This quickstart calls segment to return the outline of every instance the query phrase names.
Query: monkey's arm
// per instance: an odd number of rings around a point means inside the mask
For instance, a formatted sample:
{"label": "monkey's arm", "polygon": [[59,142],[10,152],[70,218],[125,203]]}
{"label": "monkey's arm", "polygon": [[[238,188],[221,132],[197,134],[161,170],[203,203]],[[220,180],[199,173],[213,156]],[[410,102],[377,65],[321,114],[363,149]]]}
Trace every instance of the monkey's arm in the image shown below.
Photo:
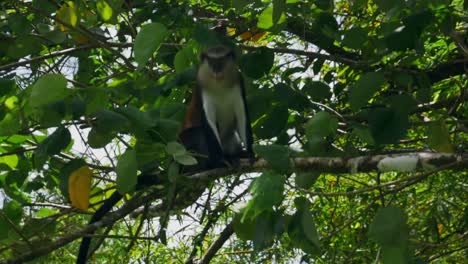
{"label": "monkey's arm", "polygon": [[247,158],[249,158],[249,159],[252,164],[255,160],[255,155],[252,148],[253,142],[253,137],[251,123],[248,109],[245,90],[244,81],[242,77],[243,76],[240,77],[241,93],[243,101],[243,107],[245,114],[245,122],[243,126],[245,133],[245,135],[246,141],[244,142],[246,145]]}

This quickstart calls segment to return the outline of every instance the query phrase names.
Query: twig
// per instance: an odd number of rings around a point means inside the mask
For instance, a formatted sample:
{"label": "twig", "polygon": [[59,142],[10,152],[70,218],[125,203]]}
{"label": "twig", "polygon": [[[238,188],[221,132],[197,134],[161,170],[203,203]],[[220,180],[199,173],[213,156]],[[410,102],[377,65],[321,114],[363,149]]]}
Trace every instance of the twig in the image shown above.
{"label": "twig", "polygon": [[221,233],[217,240],[211,245],[205,254],[202,258],[198,263],[199,264],[208,264],[218,251],[234,232],[233,226],[233,222],[230,222]]}

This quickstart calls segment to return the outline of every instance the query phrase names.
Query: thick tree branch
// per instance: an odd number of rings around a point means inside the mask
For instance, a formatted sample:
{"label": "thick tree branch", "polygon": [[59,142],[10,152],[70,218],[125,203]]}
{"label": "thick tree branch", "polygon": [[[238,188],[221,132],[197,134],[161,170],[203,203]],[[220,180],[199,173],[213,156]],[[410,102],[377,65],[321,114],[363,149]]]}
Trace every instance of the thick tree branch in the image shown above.
{"label": "thick tree branch", "polygon": [[[407,172],[436,170],[438,167],[449,166],[453,170],[464,170],[468,169],[468,153],[456,154],[424,152],[413,153],[382,155],[352,157],[348,158],[343,158],[333,157],[329,158],[319,157],[297,158],[291,159],[291,171],[316,171],[336,174],[380,171],[381,172],[394,171]],[[36,247],[32,251],[28,252],[9,260],[0,261],[0,264],[7,263],[21,263],[47,254],[75,240],[99,229],[113,224],[117,221],[141,206],[151,201],[165,197],[165,191],[155,188],[150,188],[140,194],[135,196],[121,208],[114,212],[109,214],[100,221],[96,222],[68,235],[62,237],[48,244]],[[192,203],[201,195],[203,190],[199,190],[202,186],[206,186],[208,180],[218,178],[235,173],[262,171],[269,168],[267,161],[260,159],[252,167],[247,160],[242,160],[240,168],[234,169],[216,169],[186,176],[191,180],[197,183],[185,185],[185,187],[191,190],[181,192],[177,200],[182,200],[186,203],[175,204],[174,206],[180,208],[186,207]],[[198,191],[193,194],[192,189]]]}
{"label": "thick tree branch", "polygon": [[[450,169],[457,170],[464,170],[468,169],[468,153],[455,154],[445,153],[423,152],[380,155],[373,155],[353,157],[305,157],[291,159],[291,171],[315,171],[334,174],[368,172],[386,172],[390,171],[411,172],[431,170],[437,167],[454,163],[456,164]],[[255,172],[262,171],[269,168],[267,161],[263,159],[259,159],[252,167],[247,160],[242,160],[239,168],[235,169],[221,168],[198,173],[188,176],[190,179],[212,179],[231,174],[235,172],[240,173]]]}

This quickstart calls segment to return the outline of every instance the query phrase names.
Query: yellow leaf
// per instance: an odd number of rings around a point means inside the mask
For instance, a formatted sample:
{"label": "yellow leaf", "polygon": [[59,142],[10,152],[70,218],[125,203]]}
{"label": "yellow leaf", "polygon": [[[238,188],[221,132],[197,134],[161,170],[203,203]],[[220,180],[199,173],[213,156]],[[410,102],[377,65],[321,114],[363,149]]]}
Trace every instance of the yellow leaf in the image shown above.
{"label": "yellow leaf", "polygon": [[437,226],[438,234],[441,235],[443,230],[443,225],[441,224],[437,224]]}
{"label": "yellow leaf", "polygon": [[236,31],[236,28],[228,27],[227,28],[227,33],[230,37],[231,36],[235,35]]}
{"label": "yellow leaf", "polygon": [[[73,27],[77,26],[78,20],[77,10],[74,3],[70,1],[61,6],[59,10],[56,12],[57,24],[60,30],[60,31],[65,32],[69,30],[68,25],[70,25]],[[66,25],[64,24],[62,23],[66,23]]]}
{"label": "yellow leaf", "polygon": [[262,37],[266,35],[266,32],[264,31],[262,32],[260,32],[256,34],[252,37],[252,41],[254,42],[258,42]]}
{"label": "yellow leaf", "polygon": [[90,38],[85,35],[78,32],[71,32],[70,34],[75,41],[80,44],[85,44],[90,43]]}
{"label": "yellow leaf", "polygon": [[248,31],[243,33],[241,35],[240,33],[240,38],[244,40],[247,40],[251,38],[252,37],[252,33]]}
{"label": "yellow leaf", "polygon": [[427,130],[428,138],[428,145],[434,149],[439,152],[454,153],[455,151],[453,144],[451,143],[450,134],[446,124],[443,120],[437,120],[430,123]]}
{"label": "yellow leaf", "polygon": [[82,210],[85,211],[89,208],[89,199],[91,184],[92,171],[86,166],[83,166],[78,169],[72,172],[69,177],[69,186],[68,184],[69,191],[69,195],[71,202],[73,206]]}

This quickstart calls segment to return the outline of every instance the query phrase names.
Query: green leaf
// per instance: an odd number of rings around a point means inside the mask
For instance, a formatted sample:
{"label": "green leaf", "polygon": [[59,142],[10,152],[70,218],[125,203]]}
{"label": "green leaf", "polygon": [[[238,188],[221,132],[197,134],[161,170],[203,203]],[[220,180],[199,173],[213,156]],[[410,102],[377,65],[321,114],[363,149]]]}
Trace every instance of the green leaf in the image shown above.
{"label": "green leaf", "polygon": [[174,157],[175,161],[182,165],[188,166],[195,165],[198,163],[196,159],[194,157],[187,153],[188,154],[176,155]]}
{"label": "green leaf", "polygon": [[22,218],[23,214],[23,209],[22,205],[18,202],[14,200],[11,201],[3,205],[3,212],[8,219],[14,224],[19,224]]}
{"label": "green leaf", "polygon": [[314,219],[310,211],[309,206],[305,206],[302,208],[298,209],[291,219],[289,223],[287,228],[288,236],[294,246],[301,249],[305,252],[311,254],[317,254],[320,249],[320,244],[319,240],[318,233],[315,226]]}
{"label": "green leaf", "polygon": [[407,219],[404,213],[400,208],[393,206],[385,207],[379,209],[374,219],[370,226],[369,232],[369,236],[374,240],[381,246],[396,246],[406,244],[408,239],[408,227],[406,223]]}
{"label": "green leaf", "polygon": [[58,30],[54,30],[44,33],[43,35],[46,39],[51,41],[55,44],[59,44],[63,42],[67,39],[67,35],[64,33]]}
{"label": "green leaf", "polygon": [[272,211],[274,206],[279,206],[283,199],[284,195],[284,187],[285,177],[281,175],[267,171],[263,172],[261,176],[255,179],[250,188],[250,192],[252,193],[252,198],[247,205],[245,210],[241,221],[244,221],[245,219],[254,218],[265,211]]}
{"label": "green leaf", "polygon": [[117,181],[116,180],[117,186],[117,191],[122,194],[125,194],[134,191],[137,183],[137,166],[136,153],[133,149],[129,149],[118,158],[118,162],[116,167]]}
{"label": "green leaf", "polygon": [[240,239],[245,241],[254,239],[255,229],[256,228],[255,223],[256,218],[247,218],[243,220],[242,220],[244,213],[245,209],[243,209],[243,210],[235,215],[233,220],[234,224],[233,227],[236,234]]}
{"label": "green leaf", "polygon": [[135,40],[134,49],[135,59],[138,64],[139,68],[142,68],[147,62],[154,52],[157,50],[169,33],[167,29],[163,24],[157,23],[151,23],[143,26],[142,27]]}
{"label": "green leaf", "polygon": [[151,165],[158,164],[162,160],[166,158],[165,149],[165,144],[155,142],[151,140],[149,141],[142,140],[138,140],[135,149],[137,154],[137,158],[138,164],[140,168],[146,165]]}
{"label": "green leaf", "polygon": [[96,114],[96,120],[93,126],[97,129],[102,132],[110,132],[114,131],[114,132],[127,130],[130,125],[130,123],[128,119],[123,115],[115,111],[107,110],[102,110],[97,113]]}
{"label": "green leaf", "polygon": [[30,35],[22,35],[15,39],[14,44],[9,46],[8,49],[7,53],[9,57],[17,59],[33,54],[37,54],[41,51],[42,47],[41,45],[43,41],[39,37]]}
{"label": "green leaf", "polygon": [[[56,13],[56,17],[61,21],[73,27],[77,26],[78,20],[78,9],[72,1],[67,1],[69,2],[64,3]],[[62,24],[59,21],[59,27],[61,31],[66,31],[70,30],[66,25]]]}
{"label": "green leaf", "polygon": [[[406,247],[401,247],[383,246],[382,249],[382,263],[387,264],[402,264],[411,263],[407,253],[408,253]],[[422,260],[421,263],[423,263]]]}
{"label": "green leaf", "polygon": [[353,49],[362,49],[368,38],[367,33],[366,31],[359,27],[356,27],[346,30],[342,43],[343,45]]}
{"label": "green leaf", "polygon": [[331,0],[316,0],[314,1],[317,7],[323,10],[326,10],[331,8],[332,6],[333,8],[333,1]]}
{"label": "green leaf", "polygon": [[[276,23],[275,23],[273,19],[274,14],[274,8],[270,6],[263,10],[261,14],[258,17],[257,27],[260,28],[265,29],[269,29],[274,26],[273,25],[282,23],[286,20],[286,16],[282,12]],[[277,16],[277,14],[274,15]]]}
{"label": "green leaf", "polygon": [[296,172],[295,182],[297,187],[305,189],[308,189],[312,187],[320,175],[320,173],[318,172],[306,172],[302,173]]}
{"label": "green leaf", "polygon": [[254,235],[253,240],[254,250],[258,251],[272,246],[274,241],[273,239],[275,234],[274,232],[275,222],[275,215],[270,211],[266,211],[255,218],[255,222]]}
{"label": "green leaf", "polygon": [[252,79],[257,79],[263,76],[269,72],[273,65],[274,61],[274,52],[267,48],[261,47],[254,52],[243,55],[240,59],[239,63],[243,73],[249,77],[254,78]]}
{"label": "green leaf", "polygon": [[358,111],[362,107],[366,105],[368,101],[381,87],[384,83],[384,77],[383,73],[379,72],[369,72],[362,75],[361,77],[351,88],[349,102],[350,100],[351,109],[354,111]]}
{"label": "green leaf", "polygon": [[182,72],[191,66],[191,55],[188,50],[184,48],[177,52],[174,58],[174,67],[177,73],[181,73]]}
{"label": "green leaf", "polygon": [[87,142],[91,148],[102,148],[109,144],[115,136],[115,134],[111,132],[103,131],[100,130],[95,128],[92,128],[88,134],[87,141]]}
{"label": "green leaf", "polygon": [[441,119],[430,123],[427,129],[428,143],[430,147],[439,152],[454,153],[454,147],[451,142],[450,135],[446,123]]}
{"label": "green leaf", "polygon": [[0,97],[6,95],[10,94],[14,92],[16,88],[16,82],[13,80],[12,79],[0,78]]}
{"label": "green leaf", "polygon": [[137,108],[134,106],[130,105],[128,106],[115,109],[115,113],[116,112],[126,117],[127,119],[130,123],[130,128],[132,131],[136,131],[141,132],[147,129],[156,125],[156,120],[152,118],[151,117],[147,112],[143,112],[141,111]]}
{"label": "green leaf", "polygon": [[104,21],[107,21],[111,19],[113,14],[113,12],[112,7],[108,4],[106,0],[98,0],[96,4],[97,10],[100,15]]}
{"label": "green leaf", "polygon": [[36,168],[42,168],[48,157],[59,153],[69,145],[71,141],[71,135],[68,129],[64,127],[60,126],[53,133],[40,143],[36,150],[34,152],[34,164]]}
{"label": "green leaf", "polygon": [[177,155],[183,155],[187,153],[187,152],[184,146],[181,144],[175,141],[171,141],[173,142],[169,142],[166,147],[166,151],[168,154],[176,156]]}
{"label": "green leaf", "polygon": [[336,117],[325,111],[322,111],[317,113],[307,122],[306,127],[306,134],[309,140],[314,137],[319,137],[321,138],[333,135],[335,134],[338,127],[338,121]]}
{"label": "green leaf", "polygon": [[374,2],[378,7],[380,9],[385,12],[389,11],[394,8],[396,9],[400,8],[400,6],[404,5],[404,1],[402,0],[396,0],[392,1],[384,0],[374,0]]}
{"label": "green leaf", "polygon": [[375,142],[372,136],[370,129],[366,126],[359,124],[353,124],[352,126],[353,130],[353,134],[355,134],[361,141],[370,145],[375,145]]}
{"label": "green leaf", "polygon": [[308,95],[310,96],[313,101],[315,101],[319,102],[323,100],[331,98],[332,94],[331,92],[331,88],[325,83],[320,81],[312,81],[309,79],[307,79],[304,88],[303,86],[303,91]]}
{"label": "green leaf", "polygon": [[371,132],[373,138],[376,144],[389,144],[396,143],[400,139],[405,136],[409,125],[407,113],[403,113],[394,109],[390,108],[379,108],[373,109],[369,112],[369,125]]}
{"label": "green leaf", "polygon": [[175,183],[180,174],[180,167],[178,163],[174,162],[173,162],[169,165],[168,172],[168,176],[169,182],[174,183]]}
{"label": "green leaf", "polygon": [[18,163],[19,160],[17,155],[8,155],[4,156],[0,156],[0,164],[6,164],[11,169],[15,169],[17,167]]}
{"label": "green leaf", "polygon": [[304,232],[304,234],[307,240],[315,246],[315,247],[320,248],[319,236],[318,235],[315,224],[314,219],[310,210],[305,210],[301,212],[301,225]]}
{"label": "green leaf", "polygon": [[41,76],[32,87],[29,102],[32,107],[38,107],[58,101],[63,99],[68,96],[69,92],[66,87],[67,81],[63,75],[59,74],[46,74]]}
{"label": "green leaf", "polygon": [[406,223],[407,219],[405,214],[400,208],[392,206],[380,208],[369,228],[369,234],[370,238],[377,242],[382,248],[383,253],[382,255],[383,263],[387,264],[394,263],[408,263],[408,247],[409,229]]}
{"label": "green leaf", "polygon": [[289,155],[289,147],[285,146],[273,144],[274,145],[254,145],[253,148],[256,153],[261,157],[265,159],[272,168],[280,173],[287,173],[289,169],[290,164]]}
{"label": "green leaf", "polygon": [[272,22],[273,24],[277,24],[280,20],[285,10],[286,6],[286,0],[273,0],[273,7],[272,18]]}
{"label": "green leaf", "polygon": [[16,133],[20,130],[21,126],[20,118],[19,113],[18,111],[13,111],[8,113],[4,116],[4,118],[0,122],[0,136],[8,136],[12,135]]}
{"label": "green leaf", "polygon": [[178,139],[177,138],[177,133],[174,133],[174,131],[179,131],[180,124],[181,123],[171,119],[168,119],[162,118],[158,120],[157,127],[157,131],[162,140],[166,142],[174,140]]}
{"label": "green leaf", "polygon": [[18,35],[23,35],[29,33],[33,28],[30,21],[28,20],[26,16],[19,14],[15,13],[8,16],[8,24],[13,32],[14,32]]}
{"label": "green leaf", "polygon": [[392,51],[404,51],[406,50],[415,48],[416,40],[417,42],[417,37],[408,27],[402,26],[396,29],[385,37],[385,43],[388,49]]}
{"label": "green leaf", "polygon": [[8,238],[10,233],[14,230],[12,226],[13,223],[16,226],[20,223],[23,213],[22,207],[20,203],[14,200],[10,200],[12,201],[7,202],[6,201],[3,207],[0,212],[0,240],[2,240]]}
{"label": "green leaf", "polygon": [[313,20],[311,31],[317,34],[315,44],[322,48],[327,48],[333,46],[334,40],[339,38],[338,31],[338,24],[334,16],[331,12],[320,12],[313,15],[314,22]]}
{"label": "green leaf", "polygon": [[277,105],[266,115],[265,115],[259,120],[255,124],[253,128],[256,136],[263,139],[267,139],[272,138],[277,136],[285,129],[289,116],[289,112],[287,106],[283,105]]}

